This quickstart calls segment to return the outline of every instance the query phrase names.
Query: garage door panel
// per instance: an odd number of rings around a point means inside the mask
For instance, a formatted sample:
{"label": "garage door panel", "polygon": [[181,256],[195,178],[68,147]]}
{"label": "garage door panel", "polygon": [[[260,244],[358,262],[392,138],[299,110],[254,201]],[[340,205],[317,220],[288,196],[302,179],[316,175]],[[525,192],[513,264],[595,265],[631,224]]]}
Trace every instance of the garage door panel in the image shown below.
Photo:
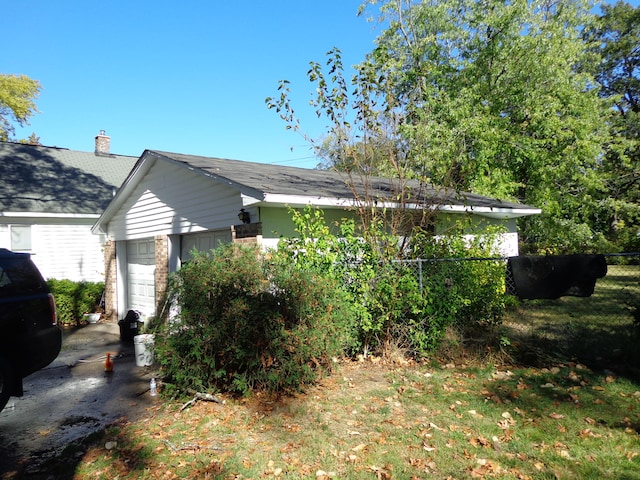
{"label": "garage door panel", "polygon": [[228,243],[232,242],[231,233],[230,229],[210,231],[194,234],[182,235],[181,254],[182,261],[189,261],[191,251],[194,249],[201,252],[209,252],[224,243]]}
{"label": "garage door panel", "polygon": [[127,245],[127,309],[133,309],[138,310],[146,315],[153,315],[155,312],[155,243],[153,239],[129,241]]}

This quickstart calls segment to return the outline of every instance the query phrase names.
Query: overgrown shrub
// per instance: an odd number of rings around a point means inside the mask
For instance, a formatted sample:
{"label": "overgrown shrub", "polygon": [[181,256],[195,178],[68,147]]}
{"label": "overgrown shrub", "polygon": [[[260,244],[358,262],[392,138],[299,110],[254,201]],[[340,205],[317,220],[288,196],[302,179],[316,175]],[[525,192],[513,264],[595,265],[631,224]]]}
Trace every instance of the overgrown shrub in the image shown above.
{"label": "overgrown shrub", "polygon": [[370,300],[375,278],[378,272],[376,257],[369,243],[357,234],[354,220],[344,219],[340,225],[340,236],[333,235],[325,223],[322,210],[308,206],[301,211],[290,209],[298,237],[281,239],[277,251],[272,252],[271,260],[277,268],[286,270],[290,269],[322,277],[328,277],[336,284],[337,294],[344,298],[350,321],[345,327],[348,331],[346,338],[345,353],[349,354],[358,352],[369,345],[368,334],[376,329],[376,321],[372,318]]}
{"label": "overgrown shrub", "polygon": [[[354,319],[352,350],[384,350],[391,344],[402,347],[416,356],[426,356],[438,346],[448,327],[456,326],[466,333],[485,331],[500,324],[508,298],[505,294],[505,278],[504,261],[476,261],[467,259],[492,257],[498,255],[494,247],[499,229],[485,229],[482,235],[474,237],[462,235],[463,226],[443,237],[417,233],[411,237],[410,247],[403,246],[381,226],[371,225],[374,231],[358,232],[352,220],[342,220],[339,237],[332,235],[325,223],[321,210],[308,207],[301,211],[291,210],[298,237],[282,241],[275,257],[301,271],[319,272],[336,279],[349,300]],[[406,260],[431,258],[434,262],[423,262],[422,284],[419,279],[416,264]]]}
{"label": "overgrown shrub", "polygon": [[256,249],[234,245],[223,245],[209,254],[194,253],[193,259],[172,277],[170,292],[171,299],[179,308],[179,315],[162,326],[156,333],[156,352],[167,382],[181,391],[201,391],[222,390],[243,394],[252,389],[263,389],[275,392],[295,391],[314,381],[332,366],[332,358],[341,355],[348,335],[347,327],[350,323],[348,306],[336,282],[328,276],[294,270],[276,262],[267,262]]}
{"label": "overgrown shrub", "polygon": [[95,312],[99,309],[100,302],[104,291],[104,282],[77,282],[66,279],[48,279],[47,283],[56,301],[56,305],[58,322],[63,325],[80,325],[83,314]]}
{"label": "overgrown shrub", "polygon": [[[156,351],[168,382],[183,391],[224,390],[243,394],[255,388],[278,392],[295,391],[314,381],[331,366],[333,357],[365,351],[383,350],[392,345],[401,347],[417,356],[426,356],[436,348],[451,325],[465,332],[485,331],[500,324],[506,303],[504,262],[474,261],[467,258],[494,256],[495,231],[473,238],[455,234],[447,237],[413,236],[410,248],[394,247],[399,243],[381,229],[370,237],[357,231],[353,221],[343,220],[339,237],[332,234],[325,224],[322,212],[309,207],[301,211],[292,211],[298,237],[281,241],[278,250],[265,256],[255,249],[233,245],[221,246],[210,255],[194,253],[193,259],[171,278],[170,298],[179,308],[179,316],[160,327],[156,340]],[[406,258],[430,259],[420,280],[414,267]]]}
{"label": "overgrown shrub", "polygon": [[510,299],[505,292],[505,261],[499,258],[495,246],[499,229],[488,229],[481,234],[473,237],[456,234],[434,238],[417,236],[413,239],[414,255],[429,261],[423,263],[424,293],[429,297],[433,312],[439,318],[438,322],[445,327],[452,325],[457,327],[467,334],[487,331],[500,325]]}

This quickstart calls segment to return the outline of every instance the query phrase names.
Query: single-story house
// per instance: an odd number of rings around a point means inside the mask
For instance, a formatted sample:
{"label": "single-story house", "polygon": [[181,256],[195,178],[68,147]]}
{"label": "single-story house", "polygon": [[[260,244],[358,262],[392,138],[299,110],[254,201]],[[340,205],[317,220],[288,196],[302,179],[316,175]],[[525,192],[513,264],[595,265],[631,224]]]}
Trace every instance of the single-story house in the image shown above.
{"label": "single-story house", "polygon": [[95,152],[75,151],[63,148],[32,145],[0,141],[0,163],[2,167],[0,178],[0,247],[16,251],[32,253],[34,261],[45,278],[69,279],[75,281],[104,281],[104,261],[103,246],[106,240],[104,235],[93,235],[91,229],[137,161],[136,157],[109,154],[110,138],[102,132],[95,139]]}
{"label": "single-story house", "polygon": [[[159,313],[170,272],[176,271],[192,250],[209,251],[222,242],[252,242],[265,248],[275,247],[281,237],[295,235],[294,226],[288,208],[302,208],[308,204],[323,208],[328,223],[353,214],[354,192],[340,173],[147,150],[141,156],[116,194],[93,227],[93,233],[106,236],[106,313],[121,320],[129,309],[134,309],[149,317]],[[415,185],[410,203],[419,208],[429,204],[443,216],[469,214],[504,225],[508,230],[502,243],[506,254],[517,254],[517,238],[516,217],[539,214],[540,209],[472,194],[463,194]],[[389,179],[367,179],[367,185],[375,191],[393,193],[394,185]]]}

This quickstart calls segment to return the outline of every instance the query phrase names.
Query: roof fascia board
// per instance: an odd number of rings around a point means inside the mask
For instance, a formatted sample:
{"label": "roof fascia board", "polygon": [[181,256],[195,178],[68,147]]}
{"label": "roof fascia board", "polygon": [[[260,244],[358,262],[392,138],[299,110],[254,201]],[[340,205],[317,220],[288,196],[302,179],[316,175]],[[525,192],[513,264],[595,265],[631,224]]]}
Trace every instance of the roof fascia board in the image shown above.
{"label": "roof fascia board", "polygon": [[536,208],[505,208],[477,206],[447,205],[443,205],[438,208],[441,211],[453,213],[471,213],[492,218],[516,218],[524,216],[528,216],[541,214],[543,210]]}
{"label": "roof fascia board", "polygon": [[54,218],[61,219],[59,218],[80,219],[96,219],[101,216],[98,214],[84,214],[62,213],[51,213],[29,212],[0,212],[0,217],[13,218]]}
{"label": "roof fascia board", "polygon": [[[303,206],[309,205],[329,207],[338,207],[345,208],[354,207],[358,205],[357,201],[353,199],[345,199],[322,197],[304,196],[277,194],[265,194],[264,200],[251,199],[251,202],[242,203],[246,206],[258,203],[278,205]],[[434,204],[427,207],[427,208],[444,212],[453,213],[471,213],[492,218],[498,218],[507,219],[540,214],[542,209],[530,208],[503,208],[472,206],[454,205],[438,205]],[[416,210],[426,207],[420,204],[411,203],[403,205],[393,202],[380,202],[375,205],[381,208],[396,209],[402,208]]]}

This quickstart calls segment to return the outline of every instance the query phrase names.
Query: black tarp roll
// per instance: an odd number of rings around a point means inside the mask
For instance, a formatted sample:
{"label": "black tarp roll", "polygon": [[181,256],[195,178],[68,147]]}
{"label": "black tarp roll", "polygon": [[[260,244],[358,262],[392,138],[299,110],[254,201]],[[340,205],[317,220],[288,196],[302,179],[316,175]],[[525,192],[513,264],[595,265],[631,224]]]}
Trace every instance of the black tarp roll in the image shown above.
{"label": "black tarp roll", "polygon": [[591,255],[584,254],[580,255],[526,256],[511,257],[508,260],[508,272],[513,280],[511,293],[516,295],[521,299],[555,299],[565,296],[587,297],[592,295],[594,291],[596,280],[605,276],[607,272],[606,260],[602,254]]}

